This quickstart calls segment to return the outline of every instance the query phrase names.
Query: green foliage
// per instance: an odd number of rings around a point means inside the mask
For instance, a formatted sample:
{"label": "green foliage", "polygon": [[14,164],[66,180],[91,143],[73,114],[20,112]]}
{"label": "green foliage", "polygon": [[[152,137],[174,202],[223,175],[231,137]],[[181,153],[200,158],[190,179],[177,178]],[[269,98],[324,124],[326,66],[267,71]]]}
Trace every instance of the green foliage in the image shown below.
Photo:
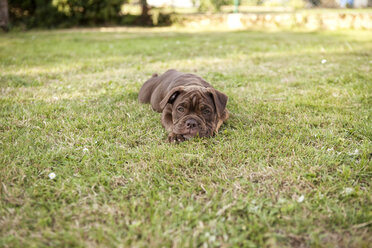
{"label": "green foliage", "polygon": [[102,24],[117,23],[119,19],[120,9],[121,11],[121,5],[125,2],[122,0],[53,0],[52,5],[56,7],[58,11],[66,15],[71,21],[75,25],[91,25]]}
{"label": "green foliage", "polygon": [[13,1],[8,1],[9,5],[9,13],[12,25],[23,25],[28,28],[35,27],[50,27],[48,28],[59,26],[65,20],[65,16],[61,13],[57,11],[57,8],[53,6],[51,0],[11,0]]}
{"label": "green foliage", "polygon": [[38,27],[65,27],[81,25],[87,26],[85,25],[109,24],[118,23],[120,20],[121,5],[126,1],[122,0],[45,0],[14,0],[9,2],[9,5],[11,20],[13,24],[24,24],[27,28]]}

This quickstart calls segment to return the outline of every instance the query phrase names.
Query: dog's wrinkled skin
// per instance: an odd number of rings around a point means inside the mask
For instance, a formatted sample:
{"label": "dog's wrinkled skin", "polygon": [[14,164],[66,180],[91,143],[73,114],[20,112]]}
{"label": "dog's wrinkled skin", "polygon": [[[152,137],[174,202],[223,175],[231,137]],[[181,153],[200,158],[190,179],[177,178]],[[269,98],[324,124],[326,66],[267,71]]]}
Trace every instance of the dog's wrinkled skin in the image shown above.
{"label": "dog's wrinkled skin", "polygon": [[196,136],[203,137],[207,137],[212,136],[217,133],[223,122],[228,119],[229,114],[226,108],[228,97],[224,94],[216,90],[208,83],[200,77],[196,75],[182,73],[175,70],[170,70],[159,76],[155,74],[148,80],[143,85],[139,93],[139,101],[142,103],[151,103],[153,109],[158,112],[162,113],[161,123],[169,133],[168,140],[171,142],[181,142]]}

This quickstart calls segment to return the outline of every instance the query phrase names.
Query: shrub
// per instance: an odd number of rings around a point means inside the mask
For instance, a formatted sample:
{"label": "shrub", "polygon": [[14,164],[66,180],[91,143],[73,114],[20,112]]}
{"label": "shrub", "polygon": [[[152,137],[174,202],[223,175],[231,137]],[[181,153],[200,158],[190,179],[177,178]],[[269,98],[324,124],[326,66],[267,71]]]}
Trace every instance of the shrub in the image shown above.
{"label": "shrub", "polygon": [[51,0],[13,0],[9,2],[9,12],[10,18],[12,25],[22,25],[28,28],[35,27],[54,27],[61,23],[64,19],[64,15],[58,12],[57,8],[53,6]]}
{"label": "shrub", "polygon": [[124,2],[123,0],[53,0],[52,5],[54,6],[70,20],[71,24],[76,25],[88,25],[107,24],[111,24],[118,23],[120,16],[121,7]]}
{"label": "shrub", "polygon": [[13,0],[9,2],[9,10],[12,23],[16,25],[21,24],[28,28],[39,27],[46,27],[50,28],[57,27],[68,27],[81,25],[86,26],[102,24],[112,24],[119,23],[121,7],[125,0]]}

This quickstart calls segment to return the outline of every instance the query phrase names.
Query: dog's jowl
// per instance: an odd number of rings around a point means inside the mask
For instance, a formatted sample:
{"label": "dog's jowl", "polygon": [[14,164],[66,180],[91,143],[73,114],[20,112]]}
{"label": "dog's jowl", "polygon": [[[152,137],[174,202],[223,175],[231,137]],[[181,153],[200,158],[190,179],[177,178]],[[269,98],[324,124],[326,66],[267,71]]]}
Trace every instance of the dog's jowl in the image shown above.
{"label": "dog's jowl", "polygon": [[213,88],[210,84],[200,77],[196,75],[179,72],[175,70],[170,70],[159,76],[155,74],[148,80],[143,85],[139,93],[139,101],[142,103],[150,103],[153,109],[158,112],[162,113],[161,123],[169,134],[168,138],[170,142],[181,142],[196,136],[203,137],[207,137],[215,135],[222,123],[229,118],[229,113],[226,107],[228,97],[224,94]]}

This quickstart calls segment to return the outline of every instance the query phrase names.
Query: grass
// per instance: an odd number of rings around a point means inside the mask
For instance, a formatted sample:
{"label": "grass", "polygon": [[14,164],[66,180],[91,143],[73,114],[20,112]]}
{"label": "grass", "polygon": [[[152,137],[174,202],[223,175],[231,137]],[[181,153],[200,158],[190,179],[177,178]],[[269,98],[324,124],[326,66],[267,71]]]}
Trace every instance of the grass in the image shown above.
{"label": "grass", "polygon": [[[193,31],[182,29],[126,29],[110,32],[95,30],[35,31],[0,35],[0,247],[297,247],[370,247],[372,240],[371,156],[372,150],[371,94],[372,90],[372,34],[367,31],[298,32],[220,31]],[[166,143],[167,134],[160,125],[160,115],[136,101],[141,84],[155,72],[161,73],[170,68],[197,73],[229,96],[228,108],[232,115],[215,138],[193,140],[176,145]],[[47,176],[52,172],[57,176],[52,180]]]}

